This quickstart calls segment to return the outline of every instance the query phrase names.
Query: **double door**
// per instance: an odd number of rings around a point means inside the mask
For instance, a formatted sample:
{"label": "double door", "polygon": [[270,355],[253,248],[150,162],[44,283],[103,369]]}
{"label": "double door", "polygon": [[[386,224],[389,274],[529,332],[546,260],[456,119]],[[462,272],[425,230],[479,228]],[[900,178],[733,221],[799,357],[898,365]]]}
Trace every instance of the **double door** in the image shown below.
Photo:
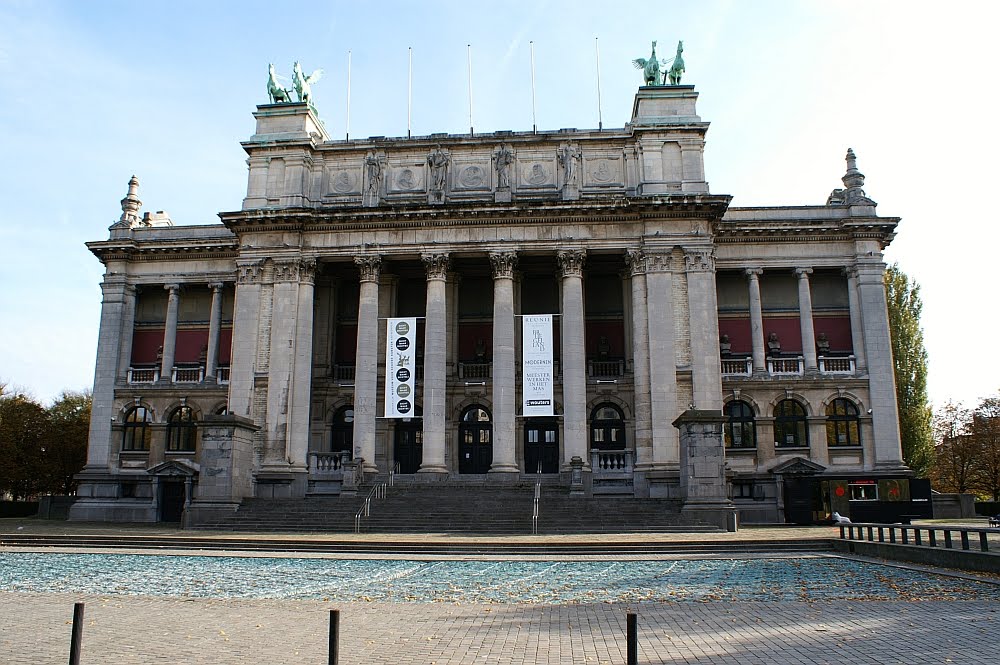
{"label": "double door", "polygon": [[525,463],[524,472],[528,474],[543,473],[547,474],[558,473],[559,461],[558,424],[554,421],[529,420],[525,426],[524,447],[524,457]]}

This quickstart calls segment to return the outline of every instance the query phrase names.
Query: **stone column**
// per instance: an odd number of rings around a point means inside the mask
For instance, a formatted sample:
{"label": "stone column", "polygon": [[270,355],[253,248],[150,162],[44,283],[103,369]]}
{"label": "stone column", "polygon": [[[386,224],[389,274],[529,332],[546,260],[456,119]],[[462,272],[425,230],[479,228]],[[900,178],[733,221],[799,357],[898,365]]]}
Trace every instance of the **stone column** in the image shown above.
{"label": "stone column", "polygon": [[108,273],[101,285],[103,294],[95,374],[92,397],[92,410],[89,429],[89,439],[87,451],[87,467],[96,470],[108,468],[110,464],[112,427],[111,422],[115,416],[114,399],[117,361],[121,351],[123,322],[122,317],[131,288],[125,281],[125,275],[112,275]]}
{"label": "stone column", "polygon": [[[261,296],[261,281],[263,273],[263,261],[256,260],[237,265],[237,272],[233,321],[232,359],[231,363],[228,408],[229,412],[246,418],[256,418],[257,414],[251,413],[253,402],[255,360],[257,356],[258,336]],[[264,425],[258,419],[257,425]]]}
{"label": "stone column", "polygon": [[490,254],[494,283],[492,360],[493,374],[493,460],[490,470],[490,474],[511,474],[518,473],[515,450],[516,437],[515,416],[515,335],[514,312],[513,275],[517,260],[516,252],[498,252]]}
{"label": "stone column", "polygon": [[298,330],[297,321],[302,314],[299,310],[299,273],[300,263],[298,259],[284,259],[273,263],[273,295],[270,326],[270,343],[267,381],[264,465],[270,467],[269,471],[286,472],[290,463],[290,413],[292,401],[297,337]]}
{"label": "stone column", "polygon": [[126,382],[131,364],[131,357],[135,320],[136,298],[136,287],[132,285],[125,285],[123,293],[122,319],[117,368],[117,381]]}
{"label": "stone column", "polygon": [[762,314],[762,304],[759,277],[764,271],[760,268],[749,268],[744,271],[748,277],[749,299],[749,310],[751,326],[752,348],[752,366],[754,374],[764,373],[766,368],[765,349]]}
{"label": "stone column", "polygon": [[852,350],[855,357],[857,373],[865,373],[867,369],[867,363],[865,351],[863,327],[858,292],[858,275],[856,267],[844,268],[843,272],[847,279],[847,287],[852,338]]}
{"label": "stone column", "polygon": [[586,402],[585,328],[582,282],[583,270],[586,254],[584,250],[564,250],[558,252],[557,257],[562,283],[561,359],[563,376],[564,434],[563,468],[567,471],[574,456],[589,460],[588,448]]}
{"label": "stone column", "polygon": [[636,470],[647,470],[653,464],[652,425],[651,421],[649,340],[647,314],[646,257],[642,250],[629,250],[625,256],[631,277],[632,350],[633,364]]}
{"label": "stone column", "polygon": [[358,256],[354,259],[359,268],[360,284],[355,379],[354,457],[364,457],[364,471],[377,472],[375,461],[376,401],[378,364],[377,360],[378,340],[378,299],[381,256]]}
{"label": "stone column", "polygon": [[303,476],[296,481],[298,490],[295,495],[304,495],[306,490],[305,475],[307,471],[310,428],[312,373],[314,303],[316,262],[312,259],[298,263],[298,292],[294,347],[289,403],[289,423],[288,458],[292,471]]}
{"label": "stone column", "polygon": [[858,289],[864,333],[865,354],[868,362],[870,398],[875,449],[875,468],[899,468],[903,466],[900,438],[895,380],[884,280],[884,264],[880,262],[858,264]]}
{"label": "stone column", "polygon": [[178,315],[179,284],[168,284],[163,287],[168,291],[168,299],[161,364],[160,381],[169,383],[172,379],[172,372],[175,356]]}
{"label": "stone column", "polygon": [[646,254],[646,309],[648,348],[651,438],[654,467],[676,469],[679,464],[679,446],[677,432],[669,426],[677,414],[678,391],[676,378],[677,358],[674,309],[672,260],[670,250],[662,253]]}
{"label": "stone column", "polygon": [[205,377],[208,382],[216,383],[221,322],[222,296],[223,283],[217,282],[208,285],[212,292],[208,346],[206,360]]}
{"label": "stone column", "polygon": [[794,271],[798,277],[799,314],[803,353],[806,371],[818,371],[817,358],[812,310],[811,293],[809,281],[809,275],[813,272],[811,268],[798,268]]}
{"label": "stone column", "polygon": [[721,410],[722,402],[721,358],[718,340],[718,313],[714,258],[711,250],[698,248],[684,250],[688,287],[692,366],[693,400],[697,410]]}
{"label": "stone column", "polygon": [[448,254],[430,254],[422,256],[427,278],[426,293],[423,392],[423,437],[420,473],[447,474],[448,470],[445,461],[446,440],[445,433],[445,412],[447,385],[446,380],[447,346],[447,318],[446,283],[450,262]]}

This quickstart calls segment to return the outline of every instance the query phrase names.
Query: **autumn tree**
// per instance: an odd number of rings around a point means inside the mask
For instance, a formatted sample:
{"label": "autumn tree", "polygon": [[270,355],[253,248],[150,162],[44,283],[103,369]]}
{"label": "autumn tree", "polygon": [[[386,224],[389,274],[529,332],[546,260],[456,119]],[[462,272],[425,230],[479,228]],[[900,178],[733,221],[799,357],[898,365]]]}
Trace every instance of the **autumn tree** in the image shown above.
{"label": "autumn tree", "polygon": [[884,273],[894,367],[902,450],[905,463],[919,475],[925,475],[934,461],[934,441],[932,423],[932,413],[927,396],[927,354],[924,344],[920,320],[922,308],[919,285],[912,281],[899,269],[898,265],[894,264]]}
{"label": "autumn tree", "polygon": [[976,443],[970,435],[971,413],[952,402],[948,402],[935,413],[934,426],[936,444],[930,473],[934,486],[938,491],[961,493],[968,492],[974,488],[974,481],[978,460],[978,449]]}
{"label": "autumn tree", "polygon": [[977,459],[974,472],[974,481],[976,486],[982,493],[991,495],[994,501],[1000,501],[1000,394],[982,400],[972,413],[969,425],[969,434],[975,444],[977,451]]}
{"label": "autumn tree", "polygon": [[41,461],[41,452],[47,432],[48,421],[45,409],[35,400],[21,392],[12,392],[0,396],[0,471],[0,495],[9,493],[15,500],[29,498],[41,489],[43,469]]}
{"label": "autumn tree", "polygon": [[44,483],[46,490],[58,494],[70,494],[75,490],[76,484],[74,477],[83,467],[86,462],[91,406],[91,396],[89,392],[74,392],[66,391],[47,409],[48,429],[43,453]]}

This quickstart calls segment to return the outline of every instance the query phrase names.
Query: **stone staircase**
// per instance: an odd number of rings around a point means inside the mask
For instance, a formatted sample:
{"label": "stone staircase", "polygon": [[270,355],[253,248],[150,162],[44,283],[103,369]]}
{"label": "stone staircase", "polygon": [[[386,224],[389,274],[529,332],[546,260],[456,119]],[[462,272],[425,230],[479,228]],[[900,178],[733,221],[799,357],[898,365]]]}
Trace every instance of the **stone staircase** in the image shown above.
{"label": "stone staircase", "polygon": [[[366,533],[532,534],[533,485],[498,486],[468,485],[415,484],[390,486],[384,498],[372,500],[370,515],[361,519],[361,531]],[[680,518],[680,502],[663,499],[637,499],[630,497],[593,498],[570,496],[564,488],[544,487],[541,494],[537,533],[544,534],[658,532],[697,532],[716,531],[714,527],[692,523]],[[235,514],[225,519],[200,525],[201,529],[274,532],[354,532],[355,518],[370,488],[363,486],[355,497],[312,497],[284,500],[246,499]]]}

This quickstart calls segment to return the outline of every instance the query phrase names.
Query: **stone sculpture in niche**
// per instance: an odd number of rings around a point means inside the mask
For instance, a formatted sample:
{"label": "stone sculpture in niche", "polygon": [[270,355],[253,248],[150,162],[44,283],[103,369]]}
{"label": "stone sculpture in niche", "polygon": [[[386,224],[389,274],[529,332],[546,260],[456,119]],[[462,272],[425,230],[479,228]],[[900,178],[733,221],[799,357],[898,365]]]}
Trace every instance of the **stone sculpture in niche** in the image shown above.
{"label": "stone sculpture in niche", "polygon": [[447,182],[447,173],[451,160],[450,154],[438,145],[427,157],[430,173],[430,186],[428,192],[428,203],[442,203],[444,200],[444,193]]}
{"label": "stone sculpture in niche", "polygon": [[378,204],[380,196],[380,191],[383,172],[383,168],[378,156],[373,151],[369,151],[365,158],[365,189],[363,202],[365,206],[374,206]]}
{"label": "stone sculpture in niche", "polygon": [[510,189],[510,167],[514,159],[513,153],[507,144],[502,144],[495,149],[494,156],[494,162],[497,173],[497,185],[499,189]]}
{"label": "stone sculpture in niche", "polygon": [[565,144],[559,148],[558,157],[559,162],[563,169],[563,184],[568,186],[575,185],[580,157],[580,152],[579,148],[572,144]]}

